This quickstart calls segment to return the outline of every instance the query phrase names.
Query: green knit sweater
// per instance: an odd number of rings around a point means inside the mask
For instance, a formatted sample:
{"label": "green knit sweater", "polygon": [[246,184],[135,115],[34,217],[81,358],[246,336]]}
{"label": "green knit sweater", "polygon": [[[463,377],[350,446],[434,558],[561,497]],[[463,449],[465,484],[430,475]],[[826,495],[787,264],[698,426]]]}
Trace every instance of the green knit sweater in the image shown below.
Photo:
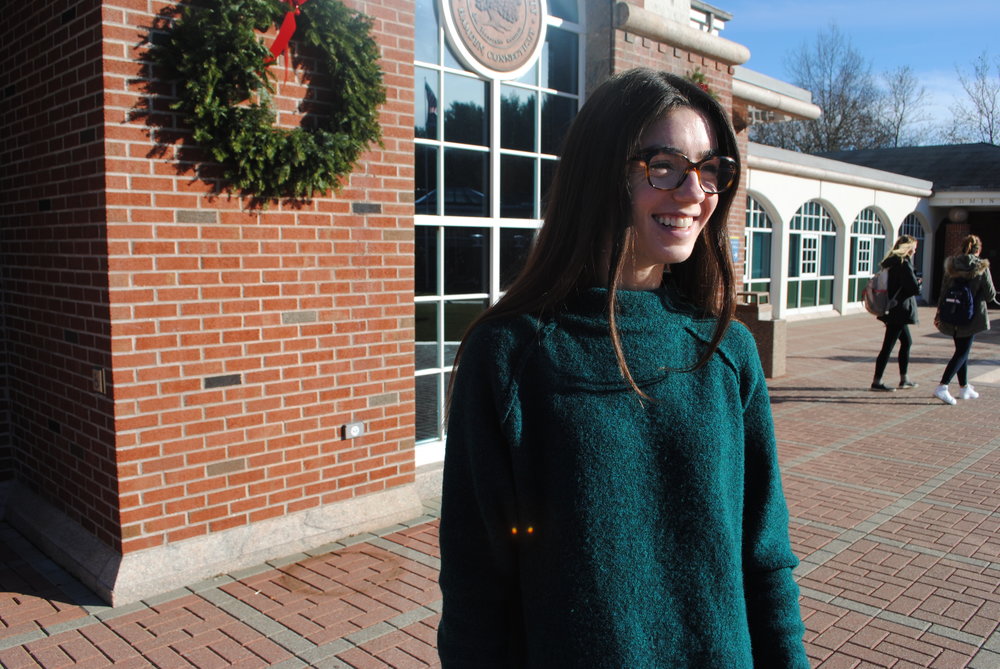
{"label": "green knit sweater", "polygon": [[694,364],[710,337],[715,322],[695,319],[674,306],[669,291],[619,291],[621,336],[630,371],[652,401],[643,401],[623,380],[612,351],[604,309],[608,291],[593,288],[557,317],[543,321],[527,316],[484,323],[470,334],[456,377],[448,427],[440,534],[443,611],[438,641],[443,667],[507,667],[631,669],[668,668],[808,667],[787,526],[788,516],[780,482],[768,395],[753,339],[742,325],[734,324],[707,366],[693,372],[676,371]]}

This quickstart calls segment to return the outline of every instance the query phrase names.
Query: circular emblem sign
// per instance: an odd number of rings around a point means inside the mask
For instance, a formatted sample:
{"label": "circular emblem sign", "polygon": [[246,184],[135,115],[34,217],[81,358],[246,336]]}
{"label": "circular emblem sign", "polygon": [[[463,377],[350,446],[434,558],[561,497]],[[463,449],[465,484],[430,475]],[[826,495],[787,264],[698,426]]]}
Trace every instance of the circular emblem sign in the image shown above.
{"label": "circular emblem sign", "polygon": [[524,74],[536,61],[545,40],[546,12],[545,0],[440,0],[450,43],[467,66],[485,76],[501,79],[514,79]]}

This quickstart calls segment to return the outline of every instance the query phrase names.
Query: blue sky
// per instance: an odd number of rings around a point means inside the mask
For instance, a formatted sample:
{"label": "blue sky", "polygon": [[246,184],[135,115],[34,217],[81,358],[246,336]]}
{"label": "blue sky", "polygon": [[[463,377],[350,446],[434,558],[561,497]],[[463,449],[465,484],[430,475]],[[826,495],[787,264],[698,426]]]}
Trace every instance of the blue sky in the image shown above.
{"label": "blue sky", "polygon": [[936,118],[945,118],[955,96],[964,95],[956,76],[956,66],[969,73],[973,62],[984,50],[994,59],[1000,55],[1000,0],[911,0],[838,0],[819,2],[808,0],[709,0],[711,4],[733,15],[720,36],[748,47],[752,55],[746,67],[786,81],[790,79],[785,64],[786,58],[804,43],[814,44],[818,32],[834,22],[871,64],[875,73],[908,64],[925,87],[932,102],[925,111]]}

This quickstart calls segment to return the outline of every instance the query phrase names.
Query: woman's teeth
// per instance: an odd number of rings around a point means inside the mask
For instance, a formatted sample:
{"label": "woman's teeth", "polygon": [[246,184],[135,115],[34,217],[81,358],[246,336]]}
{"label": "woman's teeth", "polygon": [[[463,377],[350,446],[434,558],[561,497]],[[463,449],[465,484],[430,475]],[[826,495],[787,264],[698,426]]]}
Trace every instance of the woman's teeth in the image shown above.
{"label": "woman's teeth", "polygon": [[693,222],[691,218],[684,217],[682,218],[662,216],[653,216],[654,220],[659,224],[665,227],[680,228],[688,228],[692,226]]}

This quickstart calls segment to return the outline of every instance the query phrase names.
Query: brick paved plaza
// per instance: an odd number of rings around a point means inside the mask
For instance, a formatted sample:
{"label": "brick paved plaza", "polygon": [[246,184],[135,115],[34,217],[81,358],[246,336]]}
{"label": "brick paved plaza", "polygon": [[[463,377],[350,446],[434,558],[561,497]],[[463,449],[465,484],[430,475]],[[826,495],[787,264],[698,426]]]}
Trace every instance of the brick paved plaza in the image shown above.
{"label": "brick paved plaza", "polygon": [[[951,341],[933,332],[930,309],[921,309],[922,325],[915,327],[911,376],[921,387],[889,394],[867,391],[883,327],[868,315],[790,322],[787,374],[770,383],[794,546],[803,563],[796,570],[807,629],[807,648],[814,666],[826,669],[878,667],[1000,668],[1000,331],[978,338],[969,375],[983,396],[950,408],[929,396],[951,351]],[[220,577],[131,605],[110,609],[6,526],[0,523],[0,665],[6,668],[54,667],[392,667],[400,669],[438,665],[433,641],[441,604],[436,578],[438,564],[436,506],[432,498],[423,518]],[[894,360],[885,381],[896,382]]]}

